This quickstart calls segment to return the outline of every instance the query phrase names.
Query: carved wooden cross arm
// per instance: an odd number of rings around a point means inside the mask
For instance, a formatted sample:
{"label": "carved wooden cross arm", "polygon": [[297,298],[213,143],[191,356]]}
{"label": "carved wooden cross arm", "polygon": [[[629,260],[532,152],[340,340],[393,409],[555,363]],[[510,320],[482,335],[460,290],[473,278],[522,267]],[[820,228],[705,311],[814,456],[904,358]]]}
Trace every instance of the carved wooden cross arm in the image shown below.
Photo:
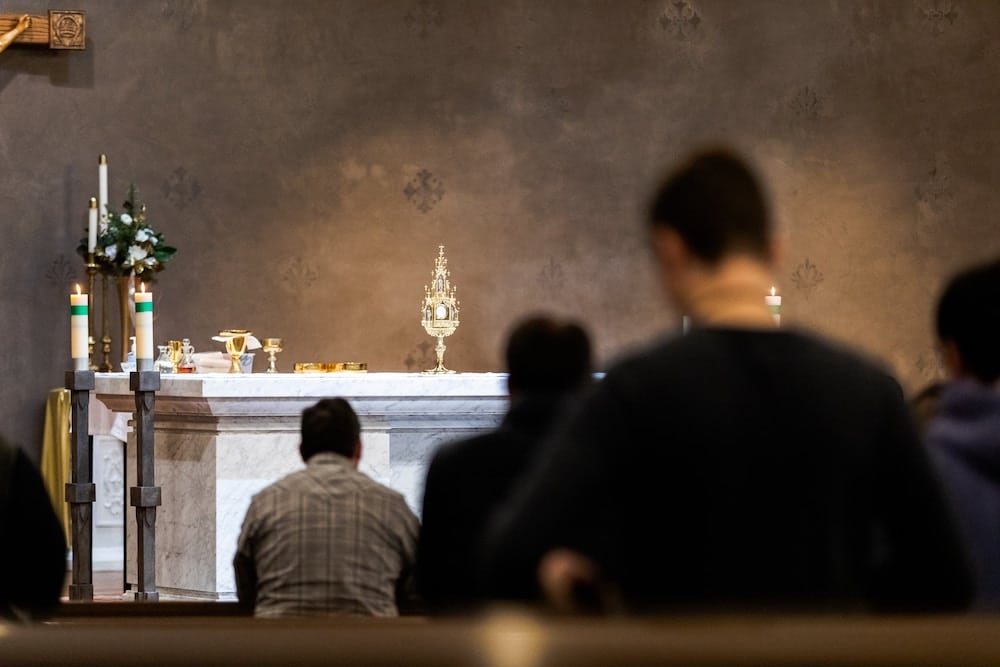
{"label": "carved wooden cross arm", "polygon": [[12,45],[42,45],[54,49],[85,49],[85,12],[74,10],[49,10],[48,15],[22,14],[0,14],[0,52]]}

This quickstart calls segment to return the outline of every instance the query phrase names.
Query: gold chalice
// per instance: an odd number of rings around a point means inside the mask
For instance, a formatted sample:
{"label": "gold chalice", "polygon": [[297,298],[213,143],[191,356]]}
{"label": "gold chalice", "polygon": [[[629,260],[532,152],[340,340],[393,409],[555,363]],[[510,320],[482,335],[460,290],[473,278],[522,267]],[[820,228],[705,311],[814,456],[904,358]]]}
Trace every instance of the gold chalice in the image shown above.
{"label": "gold chalice", "polygon": [[223,330],[219,332],[219,336],[225,338],[226,351],[230,354],[231,362],[229,373],[242,373],[241,357],[246,349],[248,339],[252,332],[245,330]]}
{"label": "gold chalice", "polygon": [[169,347],[170,358],[173,364],[174,372],[177,372],[182,356],[182,351],[183,343],[179,340],[168,340],[167,343]]}
{"label": "gold chalice", "polygon": [[278,372],[276,368],[276,354],[281,352],[283,342],[281,338],[264,338],[262,348],[268,355],[268,367],[266,371],[268,373],[274,373]]}

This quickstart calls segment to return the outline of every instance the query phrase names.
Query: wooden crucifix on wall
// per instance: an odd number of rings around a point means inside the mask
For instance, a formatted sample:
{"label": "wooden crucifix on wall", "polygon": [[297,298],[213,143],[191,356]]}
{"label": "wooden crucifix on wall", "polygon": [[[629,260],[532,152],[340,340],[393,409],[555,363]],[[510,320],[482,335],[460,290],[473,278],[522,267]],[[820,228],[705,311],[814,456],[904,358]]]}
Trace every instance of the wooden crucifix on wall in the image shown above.
{"label": "wooden crucifix on wall", "polygon": [[0,52],[12,45],[34,45],[47,46],[51,49],[71,49],[80,50],[85,49],[85,12],[77,10],[49,10],[48,15],[18,14],[0,13]]}

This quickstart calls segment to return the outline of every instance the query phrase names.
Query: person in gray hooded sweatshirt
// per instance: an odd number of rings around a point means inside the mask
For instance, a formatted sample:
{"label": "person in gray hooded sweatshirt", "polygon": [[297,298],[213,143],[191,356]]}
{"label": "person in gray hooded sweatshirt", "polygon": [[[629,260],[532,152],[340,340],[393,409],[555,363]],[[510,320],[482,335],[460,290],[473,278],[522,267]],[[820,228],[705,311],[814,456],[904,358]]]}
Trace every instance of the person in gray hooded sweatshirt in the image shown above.
{"label": "person in gray hooded sweatshirt", "polygon": [[961,272],[950,281],[939,300],[936,317],[937,334],[951,379],[940,396],[936,414],[929,423],[926,437],[931,456],[943,478],[965,537],[978,579],[974,608],[983,611],[1000,611],[1000,392],[997,387],[1000,376],[1000,260]]}

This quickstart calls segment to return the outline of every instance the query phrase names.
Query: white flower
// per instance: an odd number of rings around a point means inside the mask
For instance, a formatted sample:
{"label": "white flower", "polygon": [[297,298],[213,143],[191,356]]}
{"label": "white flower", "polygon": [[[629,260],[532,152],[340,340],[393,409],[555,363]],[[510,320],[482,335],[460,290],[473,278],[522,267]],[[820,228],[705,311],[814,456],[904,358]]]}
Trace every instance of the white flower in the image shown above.
{"label": "white flower", "polygon": [[104,253],[106,257],[110,260],[114,260],[116,256],[117,252],[117,245],[111,245],[104,248]]}
{"label": "white flower", "polygon": [[129,257],[131,264],[144,259],[148,255],[147,250],[137,245],[133,245],[129,247]]}
{"label": "white flower", "polygon": [[119,217],[120,221],[124,224],[131,224],[133,220],[131,216],[130,215],[126,213],[122,213]]}
{"label": "white flower", "polygon": [[149,266],[154,266],[156,262],[156,261],[155,257],[149,256],[143,262]]}
{"label": "white flower", "polygon": [[150,231],[146,228],[142,228],[137,231],[135,236],[135,240],[141,243],[147,241],[150,237]]}
{"label": "white flower", "polygon": [[158,241],[156,237],[151,235],[149,239],[150,244],[154,246],[157,245]]}

